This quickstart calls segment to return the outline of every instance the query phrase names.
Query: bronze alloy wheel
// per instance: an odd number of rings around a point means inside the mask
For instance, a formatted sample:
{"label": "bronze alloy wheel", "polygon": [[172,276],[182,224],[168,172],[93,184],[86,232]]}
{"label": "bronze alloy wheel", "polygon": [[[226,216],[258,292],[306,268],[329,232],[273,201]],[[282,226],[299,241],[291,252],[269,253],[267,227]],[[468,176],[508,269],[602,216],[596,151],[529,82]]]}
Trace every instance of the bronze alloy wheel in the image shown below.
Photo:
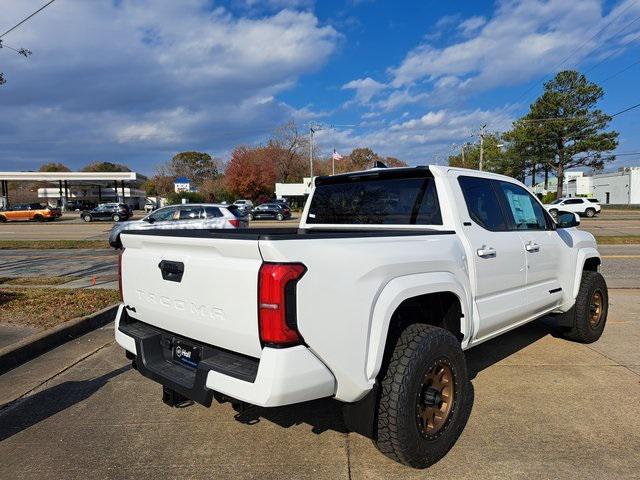
{"label": "bronze alloy wheel", "polygon": [[601,290],[595,290],[592,295],[590,303],[589,310],[590,315],[589,320],[590,325],[592,328],[596,328],[600,322],[602,318],[603,308],[603,296]]}
{"label": "bronze alloy wheel", "polygon": [[451,415],[455,398],[454,376],[451,367],[443,360],[439,360],[435,364],[425,375],[423,382],[418,395],[417,406],[417,417],[418,427],[422,434],[428,437],[434,436],[440,432],[447,423]]}

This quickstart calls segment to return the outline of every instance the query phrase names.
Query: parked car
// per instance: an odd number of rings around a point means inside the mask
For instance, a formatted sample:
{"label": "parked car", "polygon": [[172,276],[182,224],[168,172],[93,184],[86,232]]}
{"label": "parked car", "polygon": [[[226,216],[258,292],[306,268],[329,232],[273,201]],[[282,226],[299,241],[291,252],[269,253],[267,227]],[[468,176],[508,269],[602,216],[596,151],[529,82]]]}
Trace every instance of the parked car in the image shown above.
{"label": "parked car", "polygon": [[133,230],[143,230],[208,229],[248,228],[248,220],[239,211],[238,207],[233,205],[211,204],[187,204],[185,205],[173,205],[164,207],[157,210],[137,221],[122,222],[113,226],[109,238],[109,244],[118,249],[121,245],[120,236],[123,232]]}
{"label": "parked car", "polygon": [[349,430],[371,436],[385,456],[413,467],[425,468],[444,456],[460,436],[470,414],[473,395],[463,351],[551,313],[566,338],[590,344],[599,338],[604,330],[608,309],[607,285],[598,270],[601,261],[593,235],[577,228],[579,216],[559,210],[556,222],[521,182],[505,176],[470,170],[436,166],[386,169],[315,178],[298,228],[232,231],[156,230],[123,232],[119,276],[123,302],[116,315],[115,338],[141,374],[163,385],[163,400],[174,407],[188,399],[210,406],[213,398],[270,407],[283,406],[331,396],[344,403],[345,422]]}
{"label": "parked car", "polygon": [[131,216],[129,209],[126,204],[111,203],[99,204],[95,209],[82,211],[80,217],[83,221],[88,222],[99,220],[111,220],[115,222],[118,222],[126,220]]}
{"label": "parked car", "polygon": [[586,216],[590,218],[600,213],[601,207],[597,199],[574,197],[567,198],[561,198],[556,200],[550,204],[544,206],[555,219],[559,211],[567,211]]}
{"label": "parked car", "polygon": [[30,220],[42,222],[45,221],[51,221],[61,216],[61,212],[60,209],[38,203],[30,203],[28,204],[16,204],[5,210],[0,211],[0,222],[15,221],[26,221]]}
{"label": "parked car", "polygon": [[248,214],[249,220],[260,219],[274,219],[280,221],[287,219],[291,217],[291,210],[286,204],[278,203],[265,203],[267,204],[262,204],[252,209]]}
{"label": "parked car", "polygon": [[232,204],[239,208],[241,213],[245,215],[249,213],[253,207],[254,206],[252,200],[240,199],[236,201]]}
{"label": "parked car", "polygon": [[149,199],[148,198],[145,202],[144,210],[146,214],[148,214],[152,212],[158,208],[155,202]]}

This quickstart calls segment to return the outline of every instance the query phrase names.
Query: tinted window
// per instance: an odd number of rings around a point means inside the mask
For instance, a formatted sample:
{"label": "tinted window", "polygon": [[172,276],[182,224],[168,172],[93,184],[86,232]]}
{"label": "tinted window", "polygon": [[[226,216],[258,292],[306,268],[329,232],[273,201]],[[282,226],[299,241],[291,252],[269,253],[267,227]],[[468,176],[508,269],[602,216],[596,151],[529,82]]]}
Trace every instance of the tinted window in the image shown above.
{"label": "tinted window", "polygon": [[588,201],[592,203],[599,203],[599,200],[597,199],[589,198]]}
{"label": "tinted window", "polygon": [[222,217],[223,215],[220,211],[220,209],[216,207],[205,207],[205,211],[207,219],[208,218],[213,218]]}
{"label": "tinted window", "polygon": [[180,207],[179,212],[179,220],[194,220],[199,219],[203,216],[203,212],[201,207]]}
{"label": "tinted window", "polygon": [[497,182],[504,197],[507,210],[513,225],[516,230],[543,230],[547,228],[547,221],[543,209],[527,190],[517,185],[502,181]]}
{"label": "tinted window", "polygon": [[173,216],[176,209],[175,206],[171,208],[166,208],[158,210],[152,214],[147,217],[157,221],[167,221],[171,220]]}
{"label": "tinted window", "polygon": [[584,202],[580,199],[567,199],[569,200],[565,200],[564,204],[567,205],[577,204],[581,204]]}
{"label": "tinted window", "polygon": [[243,217],[243,215],[238,207],[234,205],[230,205],[225,208],[236,217]]}
{"label": "tinted window", "polygon": [[495,231],[504,231],[508,229],[507,223],[501,209],[497,195],[493,188],[491,180],[475,177],[459,177],[458,181],[461,187],[470,217],[477,223],[488,230]]}
{"label": "tinted window", "polygon": [[345,177],[338,179],[331,179],[317,186],[310,206],[307,223],[324,224],[358,224],[441,225],[442,222],[434,179],[423,172],[406,172],[406,171],[371,177],[363,176]]}

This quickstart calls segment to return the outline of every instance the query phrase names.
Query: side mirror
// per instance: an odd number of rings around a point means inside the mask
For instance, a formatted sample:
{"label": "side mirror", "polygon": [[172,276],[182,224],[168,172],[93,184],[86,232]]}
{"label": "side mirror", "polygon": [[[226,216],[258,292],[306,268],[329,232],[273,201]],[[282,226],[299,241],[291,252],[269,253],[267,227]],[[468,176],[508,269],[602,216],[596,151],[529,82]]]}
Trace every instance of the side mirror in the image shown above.
{"label": "side mirror", "polygon": [[150,217],[147,217],[142,220],[151,224],[153,224],[155,222],[154,218]]}
{"label": "side mirror", "polygon": [[575,213],[563,211],[559,211],[556,217],[557,227],[560,228],[566,228],[577,227],[580,223],[580,217]]}

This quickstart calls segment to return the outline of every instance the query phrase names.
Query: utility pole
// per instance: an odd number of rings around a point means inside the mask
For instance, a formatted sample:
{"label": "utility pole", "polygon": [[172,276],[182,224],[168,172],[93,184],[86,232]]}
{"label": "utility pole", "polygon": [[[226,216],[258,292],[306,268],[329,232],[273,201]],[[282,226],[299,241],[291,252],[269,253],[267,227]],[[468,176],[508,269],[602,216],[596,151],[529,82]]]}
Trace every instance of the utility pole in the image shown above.
{"label": "utility pole", "polygon": [[465,144],[462,144],[461,149],[461,154],[462,166],[464,169],[465,165]]}
{"label": "utility pole", "polygon": [[310,123],[309,126],[309,146],[310,168],[310,177],[313,178],[313,149],[314,129],[314,125]]}
{"label": "utility pole", "polygon": [[487,124],[483,124],[481,128],[480,133],[480,144],[479,165],[479,171],[483,171],[483,144],[485,128],[486,128]]}

